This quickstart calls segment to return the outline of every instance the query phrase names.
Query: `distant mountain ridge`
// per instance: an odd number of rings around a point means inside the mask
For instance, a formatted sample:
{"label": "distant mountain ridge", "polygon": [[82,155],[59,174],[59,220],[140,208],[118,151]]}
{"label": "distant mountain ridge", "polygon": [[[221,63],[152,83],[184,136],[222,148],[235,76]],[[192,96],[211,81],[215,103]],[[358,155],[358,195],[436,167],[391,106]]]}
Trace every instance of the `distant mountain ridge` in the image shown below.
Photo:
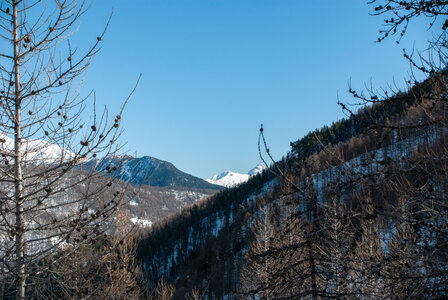
{"label": "distant mountain ridge", "polygon": [[[224,187],[211,184],[201,179],[183,172],[179,170],[171,163],[148,156],[137,158],[130,156],[111,156],[104,158],[88,160],[80,157],[81,163],[73,169],[74,175],[70,176],[75,180],[83,175],[84,171],[90,171],[95,166],[105,178],[98,178],[99,184],[112,181],[110,177],[127,182],[124,192],[122,209],[126,212],[130,222],[140,227],[150,227],[152,223],[168,217],[188,205],[211,196]],[[65,162],[71,158],[75,158],[77,154],[57,144],[53,144],[48,141],[37,139],[22,139],[23,164],[27,167],[44,167]],[[12,163],[14,150],[14,139],[0,131],[0,152],[5,153],[4,160]],[[75,194],[79,193],[78,189],[68,189],[66,195]],[[68,198],[58,197],[51,200],[65,202]],[[105,193],[105,197],[114,197],[112,193]]]}
{"label": "distant mountain ridge", "polygon": [[[152,186],[163,187],[193,188],[202,189],[207,189],[218,190],[223,188],[217,185],[212,184],[202,179],[186,173],[179,170],[171,163],[153,157],[147,156],[136,158],[129,156],[113,156],[102,161],[98,167],[100,171],[105,171],[105,174],[109,174],[115,178],[135,184],[143,184]],[[87,167],[96,162],[91,161],[86,163]]]}
{"label": "distant mountain ridge", "polygon": [[[35,164],[50,163],[55,163],[67,160],[74,157],[76,154],[56,144],[52,144],[47,141],[41,140],[32,140],[22,139],[22,145],[21,150],[23,154],[25,160],[29,163]],[[0,132],[0,150],[10,153],[14,153],[14,139],[10,137],[2,132]]]}
{"label": "distant mountain ridge", "polygon": [[215,175],[211,178],[205,180],[209,183],[226,187],[233,187],[248,181],[250,177],[258,174],[262,172],[266,168],[263,164],[259,164],[250,170],[249,170],[247,174],[243,174],[236,172],[226,171],[218,175]]}
{"label": "distant mountain ridge", "polygon": [[[186,188],[219,190],[223,187],[209,183],[202,179],[178,170],[172,163],[148,156],[137,158],[127,155],[122,156],[113,156],[100,159],[85,160],[79,168],[91,168],[96,165],[105,174],[121,180],[135,184],[143,184],[160,187]],[[47,164],[60,163],[76,156],[74,152],[55,144],[42,140],[29,140],[23,139],[22,144],[22,152],[27,163],[36,164]],[[9,153],[14,152],[14,140],[6,134],[0,132],[0,150]]]}

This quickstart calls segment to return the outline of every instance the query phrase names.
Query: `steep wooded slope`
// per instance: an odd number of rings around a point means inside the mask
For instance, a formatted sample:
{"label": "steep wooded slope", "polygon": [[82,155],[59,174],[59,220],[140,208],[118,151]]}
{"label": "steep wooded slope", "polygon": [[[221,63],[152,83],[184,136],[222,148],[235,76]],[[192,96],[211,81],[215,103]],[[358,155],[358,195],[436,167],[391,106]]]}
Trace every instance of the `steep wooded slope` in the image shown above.
{"label": "steep wooded slope", "polygon": [[[238,298],[245,294],[276,293],[274,298],[303,297],[320,294],[323,298],[353,295],[369,289],[361,283],[353,290],[354,283],[340,277],[326,278],[327,274],[335,275],[332,268],[347,265],[353,266],[352,273],[363,278],[363,268],[378,270],[366,266],[363,260],[354,263],[353,255],[360,255],[364,240],[387,245],[383,253],[372,257],[377,267],[390,264],[394,236],[401,234],[404,206],[413,222],[441,222],[445,213],[444,200],[447,180],[443,165],[447,132],[444,120],[446,112],[445,103],[431,100],[415,100],[415,94],[426,95],[428,87],[422,84],[423,88],[414,88],[407,94],[398,94],[393,100],[364,108],[349,118],[310,133],[302,139],[292,144],[292,151],[284,160],[275,164],[269,172],[237,188],[222,192],[210,199],[155,227],[141,242],[139,254],[153,283],[163,276],[177,285],[177,296],[180,300],[191,287],[207,288],[208,296],[214,298],[233,297]],[[254,253],[250,241],[259,238],[254,226],[265,213],[266,207],[270,217],[272,230],[277,233],[267,240],[268,250],[251,258],[259,259],[264,257],[277,262],[270,272],[272,286],[252,282],[247,284],[242,267],[250,264],[250,253]],[[426,277],[418,274],[425,286],[417,296],[443,295],[443,275],[439,272],[445,267],[442,262],[439,268],[426,268]],[[430,221],[420,213],[419,203],[413,200],[399,209],[401,198],[415,199],[422,191],[426,193],[421,202],[427,205],[429,199],[438,200],[443,209],[434,211]],[[368,293],[377,293],[371,286],[390,278],[384,289],[394,296],[391,287],[401,280],[407,280],[388,270],[369,275],[373,278]],[[435,250],[434,241],[425,240],[425,233],[415,238],[414,243],[434,243],[428,248],[422,248],[421,252],[433,250],[436,258],[443,258],[443,253]],[[375,227],[385,238],[376,241],[365,232],[367,224]],[[333,225],[346,232],[351,241],[333,240],[337,233],[329,230]],[[407,253],[396,253],[404,266],[419,259]],[[294,265],[284,258],[289,256],[294,261],[301,261],[296,255],[302,255],[307,265]],[[328,243],[313,235],[304,236],[303,232],[322,232]],[[332,282],[336,279],[343,281],[340,289],[335,290],[335,285],[328,286],[324,282]],[[351,257],[351,261],[336,261],[332,253],[339,253],[340,257]],[[345,223],[337,223],[330,215],[339,215]],[[284,236],[302,237],[285,241]],[[423,231],[426,225],[413,229]],[[350,245],[360,245],[358,251]],[[443,230],[439,229],[433,234],[441,234]],[[289,269],[296,275],[283,272]],[[324,249],[324,255],[316,249]],[[291,289],[302,285],[303,289]],[[290,296],[282,294],[286,289]],[[305,250],[302,245],[310,245]],[[157,243],[162,239],[163,245]]]}

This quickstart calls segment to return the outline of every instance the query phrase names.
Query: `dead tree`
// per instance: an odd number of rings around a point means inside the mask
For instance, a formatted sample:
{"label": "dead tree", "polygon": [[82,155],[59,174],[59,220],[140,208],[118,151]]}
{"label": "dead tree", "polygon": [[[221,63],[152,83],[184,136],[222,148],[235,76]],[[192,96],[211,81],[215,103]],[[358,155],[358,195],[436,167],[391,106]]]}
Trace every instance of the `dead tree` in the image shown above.
{"label": "dead tree", "polygon": [[[54,281],[62,280],[63,276],[51,268],[52,261],[78,250],[81,245],[94,244],[96,239],[106,235],[108,218],[120,205],[120,188],[114,186],[112,181],[99,178],[96,168],[81,168],[82,163],[101,154],[103,158],[118,149],[117,142],[122,110],[114,117],[109,116],[107,110],[99,114],[95,110],[89,120],[82,120],[84,108],[93,102],[90,97],[81,98],[79,94],[79,84],[93,57],[97,54],[104,32],[100,33],[84,52],[72,46],[69,39],[86,8],[84,1],[68,0],[42,1],[6,0],[0,5],[0,37],[4,46],[0,54],[0,135],[0,175],[0,271],[3,281],[10,282],[11,293],[18,299],[25,299],[40,284],[49,284],[39,281],[43,272]],[[114,196],[105,196],[106,191]]]}
{"label": "dead tree", "polygon": [[272,209],[269,204],[262,203],[253,221],[252,231],[255,239],[251,242],[249,250],[246,254],[246,262],[241,273],[242,287],[243,289],[242,294],[247,296],[254,295],[258,295],[262,299],[273,299],[272,292],[275,279],[275,275],[276,271],[280,266],[270,253],[276,248],[276,230],[276,221],[273,216]]}

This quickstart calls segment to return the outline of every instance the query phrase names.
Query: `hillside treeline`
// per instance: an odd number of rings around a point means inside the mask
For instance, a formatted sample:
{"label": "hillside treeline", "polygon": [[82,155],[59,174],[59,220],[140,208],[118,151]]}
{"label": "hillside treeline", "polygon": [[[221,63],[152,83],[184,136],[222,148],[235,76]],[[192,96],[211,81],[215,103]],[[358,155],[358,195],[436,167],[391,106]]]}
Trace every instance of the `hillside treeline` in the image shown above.
{"label": "hillside treeline", "polygon": [[346,119],[310,133],[292,145],[292,150],[283,161],[273,164],[270,170],[238,187],[226,190],[185,210],[180,214],[151,229],[140,243],[139,254],[152,283],[164,277],[177,287],[175,297],[180,299],[192,288],[203,290],[209,299],[220,299],[224,297],[266,299],[329,298],[434,298],[446,296],[447,281],[446,249],[447,243],[446,166],[446,105],[435,88],[444,77],[440,74],[409,90],[359,110]]}
{"label": "hillside treeline", "polygon": [[[246,212],[248,208],[247,200],[251,195],[262,192],[264,184],[274,179],[273,173],[265,172],[251,178],[250,181],[237,187],[224,190],[205,200],[200,201],[167,219],[152,226],[147,232],[143,233],[138,248],[138,255],[142,262],[149,281],[153,286],[163,277],[170,283],[178,282],[177,294],[182,295],[194,288],[199,288],[203,278],[212,278],[211,282],[220,286],[215,289],[221,291],[235,288],[239,276],[234,267],[229,268],[233,270],[229,273],[223,270],[230,264],[234,263],[233,255],[241,252],[245,246],[248,236],[243,227],[247,219]],[[226,280],[219,280],[221,275],[225,276]],[[218,268],[225,272],[216,272]]]}
{"label": "hillside treeline", "polygon": [[[339,128],[355,128],[356,135],[349,138],[343,133],[344,142],[329,142],[325,136],[332,132],[341,132],[334,127],[308,134],[322,150],[311,154],[304,160],[296,159],[283,179],[283,191],[277,202],[261,206],[253,227],[254,239],[250,244],[241,273],[241,291],[238,296],[256,299],[359,299],[423,299],[446,298],[448,290],[447,247],[448,243],[447,166],[447,137],[446,76],[440,72],[428,78],[424,84],[417,85],[408,93],[379,102],[351,116],[352,120],[338,122]],[[358,129],[352,124],[363,124],[366,114],[374,121],[364,123],[364,128]],[[300,154],[297,145],[313,144],[299,140],[293,152]]]}

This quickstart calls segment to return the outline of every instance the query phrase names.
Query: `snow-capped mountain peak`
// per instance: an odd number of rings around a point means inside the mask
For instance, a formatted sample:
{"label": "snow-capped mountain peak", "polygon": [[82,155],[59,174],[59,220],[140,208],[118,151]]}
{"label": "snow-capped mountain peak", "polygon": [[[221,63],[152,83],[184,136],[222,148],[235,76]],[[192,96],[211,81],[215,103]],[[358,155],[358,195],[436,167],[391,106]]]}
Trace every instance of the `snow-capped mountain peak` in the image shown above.
{"label": "snow-capped mountain peak", "polygon": [[237,185],[243,182],[245,182],[249,179],[250,175],[246,174],[242,174],[235,172],[230,171],[226,171],[218,175],[214,175],[211,179],[206,179],[207,182],[218,185],[228,187],[232,187]]}
{"label": "snow-capped mountain peak", "polygon": [[259,164],[250,170],[249,170],[248,174],[252,176],[262,173],[266,168],[267,167],[263,164],[261,163]]}
{"label": "snow-capped mountain peak", "polygon": [[247,174],[243,174],[235,172],[230,171],[226,171],[218,175],[214,175],[211,179],[206,179],[207,182],[218,185],[226,187],[233,187],[249,180],[250,177],[258,174],[262,172],[265,168],[265,166],[261,164],[258,164],[257,166],[250,170]]}
{"label": "snow-capped mountain peak", "polygon": [[[56,162],[60,160],[67,160],[75,156],[74,153],[58,145],[49,143],[49,142],[42,140],[27,140],[22,140],[22,145],[21,150],[24,155],[24,158],[27,162],[39,164],[40,163],[51,163]],[[0,132],[0,151],[9,152],[14,151],[14,140],[2,132]]]}
{"label": "snow-capped mountain peak", "polygon": [[240,175],[239,173],[233,172],[229,170],[224,172],[223,172],[220,174],[215,175],[210,179],[214,181],[215,181],[225,178],[226,176],[231,177],[238,175],[236,174]]}

